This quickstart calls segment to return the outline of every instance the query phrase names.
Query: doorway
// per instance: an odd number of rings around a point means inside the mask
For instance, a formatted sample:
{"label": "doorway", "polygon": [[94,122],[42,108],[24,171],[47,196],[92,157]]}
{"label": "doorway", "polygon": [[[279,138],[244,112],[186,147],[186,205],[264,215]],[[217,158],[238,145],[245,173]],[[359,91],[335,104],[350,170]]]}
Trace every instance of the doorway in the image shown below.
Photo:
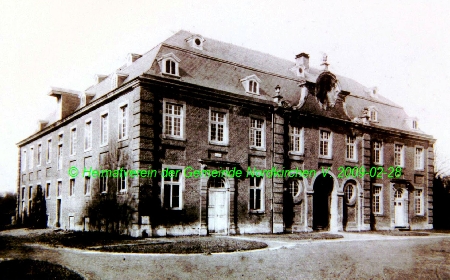
{"label": "doorway", "polygon": [[328,173],[325,177],[321,175],[317,177],[314,183],[313,208],[313,230],[329,230],[330,226],[330,215],[331,197],[331,193],[333,189],[333,179]]}
{"label": "doorway", "polygon": [[61,199],[57,199],[56,208],[56,222],[55,226],[57,227],[61,227],[60,219],[61,215]]}
{"label": "doorway", "polygon": [[229,213],[228,200],[228,191],[225,186],[225,182],[223,178],[210,178],[208,182],[208,233],[223,234],[228,234],[228,219]]}
{"label": "doorway", "polygon": [[397,189],[394,194],[394,207],[395,223],[395,227],[404,227],[406,226],[405,219],[405,201],[403,197],[404,193],[405,192],[401,189]]}

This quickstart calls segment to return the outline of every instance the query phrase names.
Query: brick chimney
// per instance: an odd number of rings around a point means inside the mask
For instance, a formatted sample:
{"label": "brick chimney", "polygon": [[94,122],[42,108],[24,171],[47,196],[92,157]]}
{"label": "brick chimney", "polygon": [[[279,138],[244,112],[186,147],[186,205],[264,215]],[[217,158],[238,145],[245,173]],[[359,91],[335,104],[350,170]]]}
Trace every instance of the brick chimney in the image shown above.
{"label": "brick chimney", "polygon": [[309,55],[305,53],[301,53],[297,55],[296,56],[295,58],[296,62],[296,66],[303,66],[304,70],[309,70]]}

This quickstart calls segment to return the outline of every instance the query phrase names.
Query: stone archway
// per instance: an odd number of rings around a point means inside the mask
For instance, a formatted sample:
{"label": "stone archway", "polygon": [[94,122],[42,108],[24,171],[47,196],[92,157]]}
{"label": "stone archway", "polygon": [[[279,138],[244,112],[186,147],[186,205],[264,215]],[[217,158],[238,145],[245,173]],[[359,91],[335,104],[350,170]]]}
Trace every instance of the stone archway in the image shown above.
{"label": "stone archway", "polygon": [[318,176],[314,182],[313,187],[314,192],[313,197],[313,230],[328,230],[332,229],[331,226],[332,202],[332,195],[334,183],[333,177],[328,174],[324,176]]}

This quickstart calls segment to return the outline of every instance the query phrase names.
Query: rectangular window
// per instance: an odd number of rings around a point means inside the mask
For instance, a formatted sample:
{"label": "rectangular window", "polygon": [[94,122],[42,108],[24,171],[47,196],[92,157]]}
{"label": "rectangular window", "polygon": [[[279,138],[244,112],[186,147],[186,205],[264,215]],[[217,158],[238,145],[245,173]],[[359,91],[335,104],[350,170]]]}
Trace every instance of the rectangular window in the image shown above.
{"label": "rectangular window", "polygon": [[250,147],[257,148],[264,148],[265,146],[265,125],[264,120],[253,118],[251,118],[250,135]]}
{"label": "rectangular window", "polygon": [[71,179],[70,180],[70,184],[69,195],[72,196],[74,195],[75,189],[75,179],[73,178]]}
{"label": "rectangular window", "polygon": [[374,186],[373,189],[373,213],[376,214],[382,214],[382,187],[380,186]]}
{"label": "rectangular window", "polygon": [[348,160],[355,161],[357,160],[356,151],[356,138],[348,135],[346,137],[346,159]]}
{"label": "rectangular window", "polygon": [[184,122],[183,118],[184,118],[183,106],[167,102],[166,101],[164,111],[164,132],[165,136],[173,137],[178,138],[183,138],[184,136],[183,130]]}
{"label": "rectangular window", "polygon": [[30,147],[29,162],[29,169],[32,169],[34,164],[34,148],[32,147]]}
{"label": "rectangular window", "polygon": [[63,161],[63,144],[59,144],[58,147],[58,170],[61,170],[62,169]]}
{"label": "rectangular window", "polygon": [[[182,191],[183,187],[182,169],[166,169],[168,176],[164,176],[162,179],[163,184],[163,189],[161,193],[163,194],[163,207],[168,209],[177,210],[182,210]],[[174,176],[170,176],[171,173]]]}
{"label": "rectangular window", "polygon": [[28,199],[31,200],[32,198],[32,189],[33,189],[31,185],[29,188],[29,190]]}
{"label": "rectangular window", "polygon": [[21,197],[23,201],[25,198],[25,187],[22,187],[22,192]]}
{"label": "rectangular window", "polygon": [[119,122],[119,140],[122,140],[127,138],[128,136],[128,108],[127,104],[124,105],[119,107],[119,114],[118,118]]}
{"label": "rectangular window", "polygon": [[119,171],[120,177],[118,179],[118,190],[121,192],[126,192],[127,188],[127,177],[124,175],[127,173],[127,169],[121,168],[120,170],[123,170],[123,174],[121,171]]}
{"label": "rectangular window", "polygon": [[227,114],[223,112],[211,111],[210,112],[210,142],[221,144],[226,144],[228,141],[228,135],[227,118]]}
{"label": "rectangular window", "polygon": [[423,190],[421,189],[415,189],[414,194],[414,204],[415,214],[418,215],[424,215],[423,196]]}
{"label": "rectangular window", "polygon": [[289,146],[290,144],[290,148],[289,148],[291,153],[302,154],[304,153],[304,129],[300,127],[296,127],[292,126],[288,129],[290,129],[289,135],[290,139]]}
{"label": "rectangular window", "polygon": [[50,197],[51,183],[47,183],[46,185],[46,189],[45,192],[46,198],[49,198]]}
{"label": "rectangular window", "polygon": [[101,145],[107,145],[108,141],[108,113],[104,113],[106,114],[101,115]]}
{"label": "rectangular window", "polygon": [[107,191],[107,179],[108,177],[106,175],[99,177],[100,181],[100,192],[102,193],[106,193]]}
{"label": "rectangular window", "polygon": [[329,158],[331,158],[332,154],[332,145],[331,132],[322,130],[320,130],[320,134],[319,151],[319,156]]}
{"label": "rectangular window", "polygon": [[57,186],[57,195],[58,197],[61,196],[62,192],[62,181],[58,181]]}
{"label": "rectangular window", "polygon": [[47,163],[50,163],[51,161],[51,155],[52,147],[51,143],[52,145],[52,141],[53,140],[49,139],[47,141],[47,150],[46,159]]}
{"label": "rectangular window", "polygon": [[72,128],[70,134],[70,155],[75,155],[76,153],[77,134],[77,132],[76,128]]}
{"label": "rectangular window", "polygon": [[86,195],[90,195],[91,189],[91,178],[89,176],[85,176],[84,185],[84,194]]}
{"label": "rectangular window", "polygon": [[379,165],[383,164],[383,158],[382,147],[382,143],[377,141],[373,143],[373,163],[375,164],[379,164]]}
{"label": "rectangular window", "polygon": [[263,177],[250,177],[250,184],[249,188],[250,192],[250,211],[252,212],[256,212],[263,211],[264,209],[264,202],[263,181]]}
{"label": "rectangular window", "polygon": [[38,157],[37,160],[37,164],[38,166],[41,165],[42,149],[42,144],[38,144],[37,157]]}
{"label": "rectangular window", "polygon": [[404,146],[400,144],[395,144],[394,147],[394,164],[395,166],[399,166],[403,167],[404,165]]}
{"label": "rectangular window", "polygon": [[23,150],[22,155],[22,171],[25,171],[27,167],[27,154],[26,150]]}
{"label": "rectangular window", "polygon": [[418,170],[423,170],[424,168],[424,149],[420,147],[416,147],[415,150],[415,169]]}
{"label": "rectangular window", "polygon": [[85,134],[84,149],[87,150],[91,150],[92,148],[92,121],[90,120],[85,122]]}

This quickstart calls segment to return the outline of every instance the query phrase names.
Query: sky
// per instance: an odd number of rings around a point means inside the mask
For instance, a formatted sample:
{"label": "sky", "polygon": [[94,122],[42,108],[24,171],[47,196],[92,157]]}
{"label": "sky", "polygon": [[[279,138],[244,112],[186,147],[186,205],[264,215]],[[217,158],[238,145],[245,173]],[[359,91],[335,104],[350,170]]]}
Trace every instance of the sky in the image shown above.
{"label": "sky", "polygon": [[56,99],[47,95],[52,86],[82,91],[93,84],[95,74],[109,74],[124,64],[127,53],[144,53],[181,29],[207,37],[259,51],[294,61],[295,55],[304,51],[310,55],[310,66],[319,69],[324,52],[328,55],[329,69],[334,73],[349,77],[368,87],[378,86],[378,93],[401,105],[409,115],[419,118],[419,128],[437,139],[435,147],[441,161],[450,157],[450,130],[447,125],[450,120],[450,97],[447,91],[450,74],[450,1],[335,1],[328,3],[324,1],[272,1],[268,4],[261,1],[132,1],[101,0],[93,1],[4,1],[0,2],[0,155],[0,192],[17,190],[18,150],[16,143],[35,132],[38,119],[45,119],[56,107]]}

